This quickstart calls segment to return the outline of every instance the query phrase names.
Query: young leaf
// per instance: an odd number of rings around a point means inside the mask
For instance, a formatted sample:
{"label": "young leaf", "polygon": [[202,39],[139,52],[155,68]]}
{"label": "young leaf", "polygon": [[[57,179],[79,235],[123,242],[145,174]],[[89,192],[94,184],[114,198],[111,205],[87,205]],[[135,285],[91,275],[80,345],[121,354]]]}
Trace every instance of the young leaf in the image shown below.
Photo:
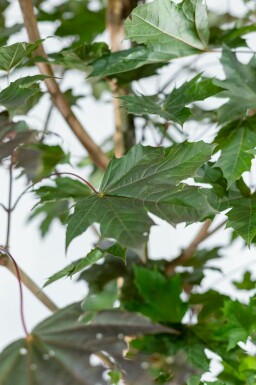
{"label": "young leaf", "polygon": [[0,47],[0,70],[2,70],[8,72],[22,61],[22,59],[29,55],[32,52],[41,44],[41,41],[38,41],[34,43],[24,43],[26,42],[17,43],[7,46]]}
{"label": "young leaf", "polygon": [[120,257],[126,263],[126,248],[123,248],[120,244],[115,243],[106,249],[101,249],[97,247],[89,252],[86,257],[80,259],[72,263],[60,271],[51,276],[44,285],[45,287],[54,282],[64,277],[71,277],[75,274],[82,271],[86,268],[95,263],[107,255],[111,255],[116,257]]}
{"label": "young leaf", "polygon": [[153,221],[147,216],[147,210],[173,224],[185,221],[190,222],[204,219],[207,215],[211,215],[215,212],[209,205],[205,196],[195,187],[181,185],[177,186],[184,179],[194,176],[198,168],[209,159],[214,147],[201,142],[193,143],[186,142],[166,149],[162,148],[146,147],[137,144],[121,159],[112,159],[103,178],[99,194],[92,195],[76,205],[74,213],[68,218],[67,239],[67,247],[74,238],[82,233],[94,222],[100,223],[103,237],[113,237],[123,244],[133,247],[141,246],[148,238],[149,229],[153,225]]}
{"label": "young leaf", "polygon": [[256,121],[255,117],[253,117],[229,123],[229,124],[222,128],[214,141],[218,144],[217,150],[221,149],[221,155],[214,167],[219,167],[222,171],[225,178],[227,179],[228,187],[234,182],[240,178],[243,172],[251,170],[251,162],[254,157],[248,150],[252,150],[256,144],[256,136],[255,127]]}
{"label": "young leaf", "polygon": [[125,28],[126,36],[137,43],[143,43],[147,45],[164,60],[169,60],[175,58],[199,53],[207,49],[209,31],[208,30],[208,20],[206,10],[206,6],[203,0],[197,0],[196,2],[189,0],[184,0],[177,4],[172,0],[154,0],[153,2],[135,8],[125,23]]}
{"label": "young leaf", "polygon": [[212,79],[204,78],[199,74],[178,88],[175,88],[165,99],[161,99],[155,95],[151,96],[140,96],[136,95],[132,96],[124,96],[120,98],[124,101],[125,107],[128,113],[141,116],[152,114],[157,115],[168,121],[173,121],[181,125],[183,125],[187,119],[191,116],[191,110],[186,106],[194,102],[206,99],[220,92],[221,88],[213,84]]}
{"label": "young leaf", "polygon": [[113,357],[113,364],[111,359],[112,369],[119,369],[119,363],[118,356],[122,357],[119,362],[123,362],[122,353],[127,347],[125,341],[119,338],[120,332],[124,336],[135,336],[153,333],[172,333],[172,329],[151,323],[148,319],[132,314],[116,310],[99,312],[88,325],[77,321],[81,313],[80,304],[74,304],[59,311],[38,325],[27,339],[22,339],[8,346],[0,355],[0,385],[14,384],[27,385],[32,382],[38,385],[52,384],[73,385],[94,385],[98,383],[107,384],[102,375],[106,368],[102,364],[95,366],[91,364],[90,358],[93,353],[107,352],[108,357]]}

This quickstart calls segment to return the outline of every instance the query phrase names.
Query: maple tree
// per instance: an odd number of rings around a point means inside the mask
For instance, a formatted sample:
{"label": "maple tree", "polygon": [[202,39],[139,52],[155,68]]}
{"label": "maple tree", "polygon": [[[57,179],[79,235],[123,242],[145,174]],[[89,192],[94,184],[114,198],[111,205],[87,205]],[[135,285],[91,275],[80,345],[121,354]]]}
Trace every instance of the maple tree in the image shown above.
{"label": "maple tree", "polygon": [[[133,385],[252,385],[256,383],[256,357],[245,349],[245,342],[255,343],[256,324],[255,279],[249,270],[239,280],[233,282],[234,288],[249,291],[247,303],[232,298],[212,288],[205,289],[203,282],[206,272],[217,269],[211,262],[222,257],[222,246],[202,247],[201,243],[225,227],[232,229],[231,246],[237,238],[243,240],[245,247],[254,247],[256,236],[256,194],[254,188],[246,183],[245,173],[250,171],[256,152],[256,60],[249,39],[256,30],[256,13],[253,1],[244,0],[244,14],[236,17],[230,12],[216,14],[201,0],[155,0],[151,1],[123,0],[63,0],[57,5],[46,6],[47,0],[18,0],[25,24],[6,24],[6,12],[12,1],[0,1],[0,72],[9,83],[0,90],[0,166],[9,171],[9,203],[0,202],[1,216],[7,216],[6,243],[0,247],[0,265],[10,270],[18,279],[21,305],[20,312],[25,337],[11,344],[0,353],[0,385],[82,385],[126,384]],[[82,302],[58,310],[54,303],[16,263],[10,240],[11,216],[27,191],[33,192],[36,203],[28,219],[41,218],[40,231],[43,237],[50,231],[52,222],[56,220],[66,228],[66,246],[92,226],[99,225],[98,242],[90,252],[49,277],[44,286],[72,276],[87,283],[89,292]],[[106,94],[112,98],[115,120],[113,133],[107,144],[95,143],[72,109],[84,95],[77,95],[76,89],[62,90],[62,79],[75,70],[81,72],[96,102]],[[174,258],[155,259],[148,248],[151,227],[155,225],[154,216],[172,225],[202,223],[200,230],[190,245]],[[71,172],[62,170],[72,164],[60,138],[51,129],[51,116],[53,109],[59,111],[73,134],[85,149],[84,157]],[[29,331],[26,325],[23,303],[23,284],[54,314]],[[29,126],[26,117],[46,93],[50,95],[49,112],[43,130]],[[58,52],[47,54],[37,24],[54,22],[56,36],[64,47]],[[222,366],[214,381],[206,381],[203,375],[210,371],[209,351],[217,356]],[[138,91],[139,81],[153,78],[157,79],[158,91],[154,95]],[[16,169],[27,185],[15,201],[11,200]],[[8,43],[23,27],[28,32],[29,42]],[[190,133],[195,124],[201,138],[192,141]],[[110,38],[110,45],[100,41],[106,29]],[[213,133],[204,142],[202,134],[203,129]],[[163,74],[168,75],[168,81],[162,86],[160,79]],[[33,76],[23,75],[26,69],[33,69]],[[226,220],[219,224],[218,217],[224,213]],[[126,49],[122,42],[125,35]],[[207,71],[213,63],[213,71]]]}

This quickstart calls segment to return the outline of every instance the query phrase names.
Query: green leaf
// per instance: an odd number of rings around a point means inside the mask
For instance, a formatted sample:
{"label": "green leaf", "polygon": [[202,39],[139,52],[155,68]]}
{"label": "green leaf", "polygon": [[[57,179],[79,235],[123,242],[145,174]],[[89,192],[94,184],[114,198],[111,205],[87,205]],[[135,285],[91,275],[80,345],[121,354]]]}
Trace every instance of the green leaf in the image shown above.
{"label": "green leaf", "polygon": [[0,104],[10,111],[14,114],[22,114],[28,112],[28,105],[31,109],[32,106],[29,103],[30,99],[36,95],[41,93],[39,86],[36,83],[48,77],[44,75],[35,75],[33,76],[29,76],[22,78],[18,79],[10,84],[7,88],[3,89],[0,93]]}
{"label": "green leaf", "polygon": [[40,220],[40,224],[39,227],[41,234],[42,237],[46,237],[45,236],[49,231],[54,221],[57,220],[62,224],[66,222],[68,214],[68,208],[69,210],[68,202],[64,200],[60,200],[60,201],[51,202],[47,202],[44,204],[40,206],[35,208],[30,216],[29,215],[28,221],[29,221],[39,216]]}
{"label": "green leaf", "polygon": [[82,271],[86,268],[95,263],[104,257],[109,254],[118,257],[120,257],[125,263],[126,259],[126,249],[116,243],[105,249],[96,248],[91,250],[86,257],[80,259],[72,263],[63,269],[51,276],[44,285],[45,287],[54,282],[64,277],[71,277],[75,274]]}
{"label": "green leaf", "polygon": [[76,205],[74,213],[68,218],[67,239],[67,247],[74,238],[82,233],[94,222],[100,223],[102,236],[116,239],[122,244],[135,248],[142,245],[148,238],[149,229],[154,224],[147,214],[147,210],[172,224],[185,221],[189,223],[195,221],[204,219],[208,215],[214,214],[214,210],[209,205],[206,198],[198,188],[184,185],[176,186],[183,180],[194,175],[199,167],[210,158],[214,146],[202,142],[192,143],[185,142],[167,149],[162,148],[144,147],[140,145],[135,146],[121,159],[112,159],[103,178],[99,194],[92,195]]}
{"label": "green leaf", "polygon": [[232,282],[237,289],[242,290],[251,290],[256,288],[256,280],[252,278],[252,276],[251,272],[247,271],[248,272],[245,272],[241,281],[234,281]]}
{"label": "green leaf", "polygon": [[225,72],[226,80],[223,81],[215,80],[214,83],[227,90],[219,94],[220,97],[229,98],[229,101],[222,106],[219,110],[219,123],[221,124],[239,119],[239,118],[243,119],[248,109],[256,109],[256,87],[255,83],[256,71],[256,60],[254,56],[249,63],[245,65],[240,63],[236,58],[236,54],[226,47],[225,46],[221,60],[221,63]]}
{"label": "green leaf", "polygon": [[122,376],[121,372],[117,371],[113,371],[113,370],[108,372],[108,375],[110,379],[110,385],[118,385],[122,378]]}
{"label": "green leaf", "polygon": [[249,247],[253,239],[256,235],[256,193],[252,194],[246,197],[238,193],[232,193],[229,200],[229,204],[233,209],[227,213],[228,221],[226,227],[230,227],[234,229],[246,242]]}
{"label": "green leaf", "polygon": [[221,155],[214,167],[219,167],[222,171],[225,178],[227,179],[228,187],[234,182],[240,178],[243,172],[250,171],[251,166],[251,162],[254,157],[249,151],[255,147],[256,143],[256,136],[255,127],[256,121],[255,117],[245,119],[230,123],[222,128],[214,141],[218,144],[217,150],[221,150]]}
{"label": "green leaf", "polygon": [[[106,368],[103,364],[91,365],[90,356],[102,352],[113,359],[112,370],[119,370],[119,362],[126,362],[122,357],[123,351],[128,348],[124,340],[119,338],[121,332],[123,337],[128,336],[136,336],[151,333],[171,332],[169,328],[152,324],[148,319],[132,314],[116,310],[99,312],[88,325],[77,321],[81,313],[80,304],[75,304],[61,310],[38,325],[27,339],[22,339],[8,346],[0,355],[0,385],[11,385],[15,384],[26,385],[32,382],[38,385],[52,384],[73,385],[94,385],[98,383],[107,384],[102,375]],[[129,373],[125,376],[129,381]]]}
{"label": "green leaf", "polygon": [[197,375],[192,375],[194,376],[191,376],[187,382],[187,385],[200,385],[201,383],[201,376]]}
{"label": "green leaf", "polygon": [[204,100],[218,93],[221,89],[213,84],[212,79],[203,78],[200,74],[189,81],[185,83],[180,87],[173,90],[164,100],[155,95],[151,96],[140,96],[136,95],[132,96],[124,96],[120,98],[124,101],[125,107],[128,113],[141,116],[152,114],[157,115],[168,121],[174,121],[181,125],[183,125],[187,119],[191,116],[191,110],[185,106],[195,102]]}
{"label": "green leaf", "polygon": [[75,36],[79,42],[89,42],[93,40],[96,36],[104,31],[105,27],[105,9],[101,9],[96,12],[89,10],[84,2],[80,1],[74,6],[72,5],[73,0],[69,1],[71,9],[66,10],[72,14],[67,18],[60,14],[61,23],[54,33],[58,36],[64,37],[71,36]]}
{"label": "green leaf", "polygon": [[[171,278],[167,278],[156,270],[151,270],[136,266],[134,267],[135,277],[135,284],[140,294],[144,300],[145,304],[135,306],[137,310],[146,315],[155,321],[177,323],[181,321],[187,310],[187,304],[180,299],[182,289],[180,277],[177,275]],[[131,310],[133,305],[132,304],[127,304],[127,308]]]}
{"label": "green leaf", "polygon": [[89,64],[100,58],[104,55],[109,54],[109,49],[106,43],[94,43],[92,44],[83,44],[75,48],[71,49],[65,49],[57,53],[52,54],[48,55],[48,62],[55,65],[60,65],[65,68],[72,69],[76,69],[88,72]]}
{"label": "green leaf", "polygon": [[255,330],[256,323],[255,322],[256,309],[253,302],[253,298],[247,306],[237,301],[232,301],[230,300],[225,302],[223,310],[224,315],[228,321],[227,325],[223,327],[222,334],[223,338],[228,337],[228,350],[233,349],[237,343],[241,341],[246,342],[247,339]]}
{"label": "green leaf", "polygon": [[82,303],[82,310],[85,311],[96,311],[106,309],[111,309],[118,298],[118,291],[117,282],[113,281],[106,284],[102,292],[98,293],[90,293],[87,295]]}
{"label": "green leaf", "polygon": [[47,202],[51,202],[68,199],[72,199],[77,200],[82,199],[86,196],[91,195],[91,191],[89,187],[84,183],[78,180],[72,179],[68,177],[57,177],[53,182],[54,186],[45,185],[33,190],[40,200],[38,204],[42,204]]}
{"label": "green leaf", "polygon": [[148,45],[150,49],[159,55],[159,60],[168,60],[179,57],[196,54],[206,50],[209,36],[208,27],[208,21],[205,3],[201,0],[194,1],[188,0],[184,0],[178,4],[171,0],[154,0],[153,2],[138,7],[133,10],[130,17],[125,21],[125,27],[126,37],[138,43],[144,43]]}
{"label": "green leaf", "polygon": [[17,65],[26,57],[32,52],[41,44],[41,40],[40,40],[36,42],[32,44],[33,43],[24,43],[26,42],[17,43],[7,46],[0,47],[0,70],[2,70],[8,72]]}
{"label": "green leaf", "polygon": [[156,69],[160,66],[159,61],[160,63],[159,55],[150,49],[144,46],[136,46],[136,47],[121,51],[111,53],[104,55],[100,58],[91,63],[92,68],[92,72],[90,73],[90,77],[100,76],[101,78],[113,76],[119,80],[121,79],[122,82],[136,80],[146,75],[150,76],[154,74]]}

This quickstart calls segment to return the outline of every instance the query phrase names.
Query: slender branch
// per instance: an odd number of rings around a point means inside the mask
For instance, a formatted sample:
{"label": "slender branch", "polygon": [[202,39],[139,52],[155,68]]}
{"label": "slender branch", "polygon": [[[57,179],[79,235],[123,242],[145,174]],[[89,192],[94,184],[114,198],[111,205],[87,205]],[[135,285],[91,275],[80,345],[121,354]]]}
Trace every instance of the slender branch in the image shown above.
{"label": "slender branch", "polygon": [[[54,312],[58,310],[58,308],[52,301],[40,288],[19,266],[20,279],[23,284],[32,292],[39,301],[43,304],[52,312]],[[13,264],[8,257],[4,256],[0,258],[0,266],[4,266],[5,267],[13,274],[17,277],[17,273],[15,268]]]}
{"label": "slender branch", "polygon": [[[133,145],[135,141],[134,122],[132,117],[128,116],[121,104],[121,100],[117,97],[127,95],[129,88],[123,86],[119,86],[115,78],[109,81],[112,94],[115,120],[115,132],[114,136],[115,152],[115,156],[119,158]],[[137,0],[108,0],[107,5],[107,28],[109,32],[112,53],[114,52],[122,50],[122,43],[124,36],[124,32],[123,21],[137,4]]]}
{"label": "slender branch", "polygon": [[0,203],[0,208],[1,206],[3,210],[7,212],[8,212],[8,208],[2,203]]}
{"label": "slender branch", "polygon": [[181,255],[173,260],[167,265],[166,270],[166,274],[168,275],[172,275],[176,266],[180,265],[184,265],[190,258],[192,258],[199,244],[212,235],[222,227],[226,224],[226,220],[224,221],[213,229],[214,230],[209,231],[209,227],[211,226],[212,222],[211,220],[206,220],[197,234],[188,247],[183,251]]}
{"label": "slender branch", "polygon": [[[51,67],[49,64],[42,62],[38,62],[37,64],[39,71],[43,74],[51,77],[44,80],[49,93],[50,94],[55,105],[66,121],[69,126],[80,142],[88,152],[89,155],[95,164],[101,169],[105,170],[109,162],[109,158],[104,153],[94,142],[85,130],[73,112],[65,96],[61,91],[57,82],[53,77],[54,75]],[[30,0],[19,0],[20,7],[23,15],[24,22],[30,41],[33,42],[40,40],[40,36],[34,11],[32,1]],[[46,55],[42,43],[35,52],[35,54],[42,57],[46,57]]]}
{"label": "slender branch", "polygon": [[9,247],[10,239],[11,223],[12,211],[11,205],[12,207],[12,202],[13,184],[13,169],[12,162],[9,167],[9,189],[8,202],[8,206],[6,211],[7,213],[7,225],[6,238],[5,247],[8,251]]}
{"label": "slender branch", "polygon": [[54,109],[54,105],[52,104],[51,104],[48,111],[45,122],[44,126],[40,140],[40,142],[43,142],[45,135],[48,129],[48,127],[52,114],[52,113]]}
{"label": "slender branch", "polygon": [[16,261],[10,253],[7,248],[4,248],[0,246],[0,252],[1,252],[8,256],[9,258],[12,262],[14,267],[18,282],[19,286],[20,300],[20,313],[22,325],[25,333],[28,338],[29,335],[28,328],[27,328],[25,320],[24,309],[24,304],[23,291],[21,277],[18,265],[17,265]]}

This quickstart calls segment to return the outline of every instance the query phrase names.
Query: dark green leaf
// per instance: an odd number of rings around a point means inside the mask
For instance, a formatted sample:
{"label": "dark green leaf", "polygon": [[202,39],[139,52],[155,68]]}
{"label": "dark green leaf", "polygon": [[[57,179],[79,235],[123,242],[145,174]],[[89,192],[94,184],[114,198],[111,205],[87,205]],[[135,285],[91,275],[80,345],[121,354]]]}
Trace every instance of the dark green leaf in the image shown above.
{"label": "dark green leaf", "polygon": [[102,364],[95,366],[91,365],[90,358],[93,353],[97,354],[103,351],[113,358],[113,369],[118,370],[118,354],[121,358],[123,350],[127,348],[124,340],[119,338],[120,333],[124,336],[135,336],[150,333],[172,332],[171,330],[162,326],[153,324],[148,320],[142,317],[117,310],[99,312],[88,325],[77,322],[81,312],[79,303],[59,311],[36,327],[29,338],[20,340],[7,347],[0,355],[0,385],[28,385],[31,381],[40,385],[50,384],[75,385],[93,385],[97,383],[108,384],[102,377],[105,368]]}
{"label": "dark green leaf", "polygon": [[199,167],[210,158],[213,147],[202,142],[192,143],[185,142],[167,149],[148,147],[137,145],[132,148],[127,155],[120,159],[113,159],[110,163],[102,181],[99,194],[90,196],[77,204],[74,213],[68,218],[67,245],[77,236],[83,232],[94,222],[100,223],[102,237],[113,237],[121,243],[133,247],[141,246],[148,238],[149,230],[153,222],[147,215],[147,210],[173,224],[185,221],[189,222],[204,219],[207,215],[211,215],[215,212],[209,205],[205,196],[195,187],[181,185],[177,186],[184,179],[194,176]]}

